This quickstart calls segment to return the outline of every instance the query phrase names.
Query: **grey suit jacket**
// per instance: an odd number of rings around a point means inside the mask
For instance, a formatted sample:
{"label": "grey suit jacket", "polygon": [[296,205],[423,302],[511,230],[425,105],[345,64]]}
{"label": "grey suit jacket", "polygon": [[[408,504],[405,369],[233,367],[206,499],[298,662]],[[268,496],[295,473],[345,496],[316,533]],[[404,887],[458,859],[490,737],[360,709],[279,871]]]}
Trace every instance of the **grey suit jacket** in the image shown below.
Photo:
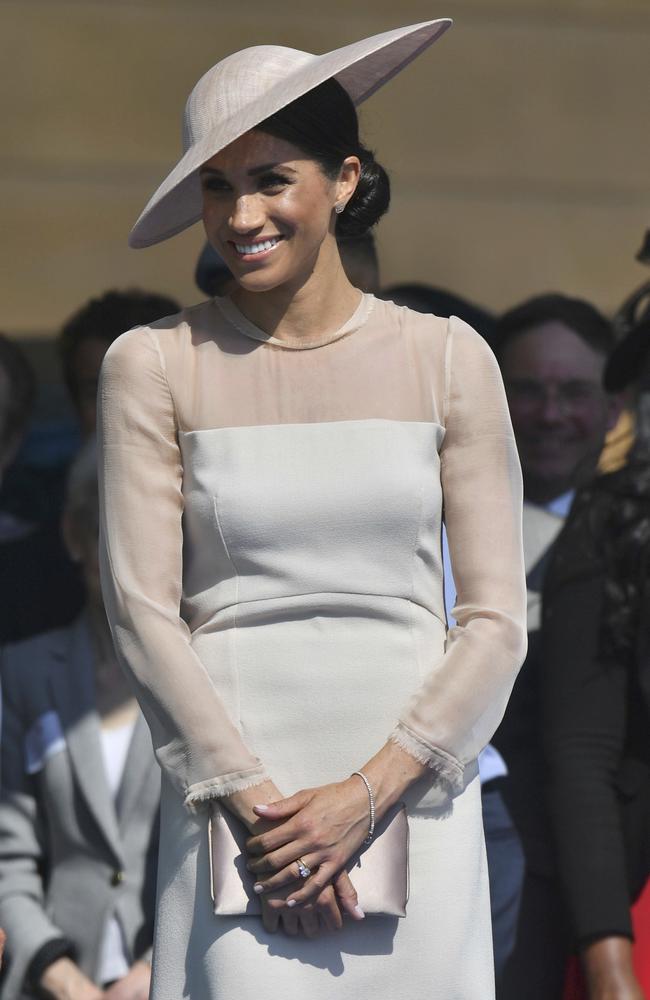
{"label": "grey suit jacket", "polygon": [[152,751],[148,729],[142,717],[137,720],[116,801],[108,788],[102,757],[99,720],[95,707],[93,651],[84,617],[71,626],[6,647],[2,653],[2,794],[0,798],[0,925],[6,930],[8,967],[0,989],[0,1000],[11,1000],[22,995],[25,974],[32,959],[46,943],[65,936],[75,945],[77,964],[95,980],[103,931],[110,914],[117,913],[131,958],[148,957],[152,939],[157,852],[160,773]]}

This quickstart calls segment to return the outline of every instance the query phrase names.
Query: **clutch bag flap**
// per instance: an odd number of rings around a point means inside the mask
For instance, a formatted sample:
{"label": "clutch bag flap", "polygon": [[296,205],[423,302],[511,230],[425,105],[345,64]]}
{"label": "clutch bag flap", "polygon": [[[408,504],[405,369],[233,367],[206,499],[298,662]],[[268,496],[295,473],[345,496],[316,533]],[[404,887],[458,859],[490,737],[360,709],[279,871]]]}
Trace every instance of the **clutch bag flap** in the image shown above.
{"label": "clutch bag flap", "polygon": [[[374,837],[370,844],[362,847],[350,860],[346,866],[358,895],[359,906],[369,915],[405,916],[409,890],[409,868],[408,861],[409,839],[408,820],[404,803],[398,803],[390,809],[376,826]],[[246,868],[245,844],[250,835],[244,825],[216,802],[211,803],[208,827],[211,889],[215,915],[259,915],[261,911],[260,899],[253,889],[255,878]]]}

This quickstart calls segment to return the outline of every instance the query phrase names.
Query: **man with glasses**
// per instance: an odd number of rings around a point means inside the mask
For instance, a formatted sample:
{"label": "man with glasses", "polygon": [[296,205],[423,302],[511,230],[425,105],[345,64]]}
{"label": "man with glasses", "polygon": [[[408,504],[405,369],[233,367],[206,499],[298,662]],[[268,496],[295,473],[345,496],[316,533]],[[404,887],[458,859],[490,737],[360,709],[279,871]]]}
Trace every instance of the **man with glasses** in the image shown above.
{"label": "man with glasses", "polygon": [[606,359],[615,344],[611,325],[594,307],[583,301],[556,294],[536,297],[508,312],[496,323],[492,346],[499,360],[507,390],[511,415],[523,469],[525,496],[531,502],[565,514],[572,492],[594,474],[606,432],[614,425],[618,412],[618,403],[606,394],[600,383]]}

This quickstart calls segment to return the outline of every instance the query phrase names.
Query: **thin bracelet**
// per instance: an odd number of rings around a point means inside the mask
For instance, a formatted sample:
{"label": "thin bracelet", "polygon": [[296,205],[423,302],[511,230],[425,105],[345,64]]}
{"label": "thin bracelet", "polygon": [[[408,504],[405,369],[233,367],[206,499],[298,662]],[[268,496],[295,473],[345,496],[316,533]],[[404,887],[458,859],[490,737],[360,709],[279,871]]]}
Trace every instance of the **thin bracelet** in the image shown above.
{"label": "thin bracelet", "polygon": [[369,798],[369,802],[370,820],[368,833],[363,843],[368,844],[372,841],[375,827],[375,801],[373,791],[369,781],[362,771],[357,770],[352,772],[353,775],[358,775],[363,781],[366,786]]}

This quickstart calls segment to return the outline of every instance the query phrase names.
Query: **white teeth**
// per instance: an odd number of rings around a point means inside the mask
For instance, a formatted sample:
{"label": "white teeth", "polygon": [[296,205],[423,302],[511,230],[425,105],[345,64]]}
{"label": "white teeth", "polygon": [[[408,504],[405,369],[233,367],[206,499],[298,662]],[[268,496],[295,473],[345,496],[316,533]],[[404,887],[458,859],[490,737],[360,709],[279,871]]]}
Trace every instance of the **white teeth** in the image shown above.
{"label": "white teeth", "polygon": [[256,254],[270,249],[277,245],[279,238],[272,238],[259,243],[246,245],[242,244],[235,244],[237,251],[241,254]]}

